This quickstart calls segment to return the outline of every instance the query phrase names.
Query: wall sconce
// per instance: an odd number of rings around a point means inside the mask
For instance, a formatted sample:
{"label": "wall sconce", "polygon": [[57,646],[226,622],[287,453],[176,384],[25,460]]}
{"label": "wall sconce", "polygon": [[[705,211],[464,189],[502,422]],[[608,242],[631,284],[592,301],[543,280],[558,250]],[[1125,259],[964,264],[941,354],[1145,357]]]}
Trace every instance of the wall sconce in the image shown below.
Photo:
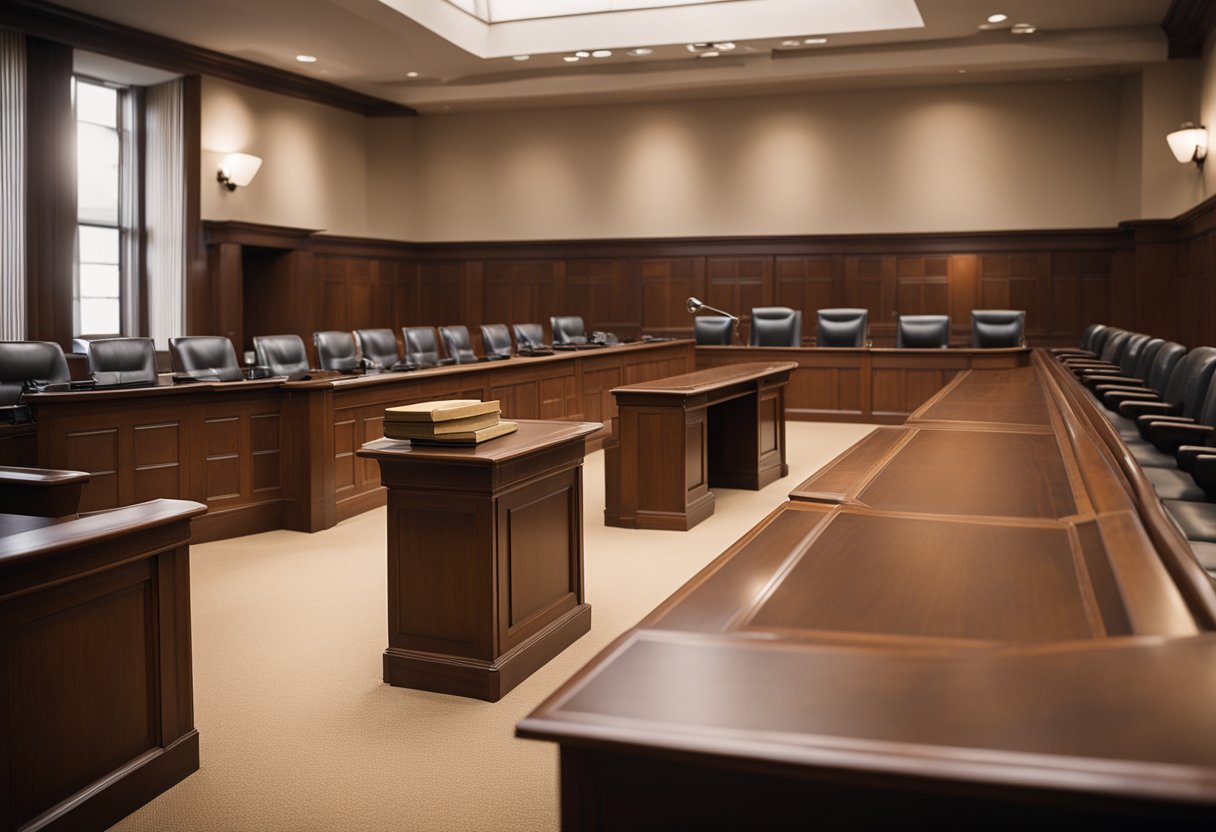
{"label": "wall sconce", "polygon": [[1167,141],[1175,157],[1180,163],[1194,162],[1202,170],[1207,150],[1207,134],[1204,127],[1187,121],[1177,130],[1166,135]]}
{"label": "wall sconce", "polygon": [[217,181],[226,186],[229,191],[233,191],[238,187],[244,187],[249,185],[262,165],[262,159],[254,155],[242,153],[232,153],[224,157],[218,169],[217,176]]}

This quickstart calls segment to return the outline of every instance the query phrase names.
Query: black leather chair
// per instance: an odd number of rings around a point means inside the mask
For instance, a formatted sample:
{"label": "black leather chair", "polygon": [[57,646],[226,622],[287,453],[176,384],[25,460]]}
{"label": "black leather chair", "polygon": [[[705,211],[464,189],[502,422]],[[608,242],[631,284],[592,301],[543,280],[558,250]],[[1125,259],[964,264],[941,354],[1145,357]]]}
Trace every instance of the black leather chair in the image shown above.
{"label": "black leather chair", "polygon": [[175,373],[201,380],[226,381],[239,381],[243,377],[232,342],[228,338],[221,336],[185,336],[169,339],[171,361]]}
{"label": "black leather chair", "polygon": [[455,364],[455,358],[441,358],[434,327],[404,327],[403,331],[405,342],[405,359],[408,363],[423,367],[432,367]]}
{"label": "black leather chair", "polygon": [[567,345],[586,344],[587,340],[584,322],[580,316],[554,316],[550,318],[553,345]]}
{"label": "black leather chair", "polygon": [[728,346],[732,343],[733,329],[733,322],[731,318],[724,316],[695,316],[694,321],[694,335],[696,345]]}
{"label": "black leather chair", "polygon": [[950,317],[945,315],[901,315],[898,319],[896,344],[897,348],[945,348],[949,347],[950,329]]}
{"label": "black leather chair", "polygon": [[98,386],[152,386],[158,382],[154,342],[150,338],[123,337],[87,340],[86,353],[90,373]]}
{"label": "black leather chair", "polygon": [[255,336],[253,342],[257,365],[267,367],[272,376],[282,376],[296,380],[306,378],[309,372],[309,362],[304,342],[298,335],[288,334],[287,335]]}
{"label": "black leather chair", "polygon": [[467,327],[461,325],[439,326],[439,332],[444,344],[447,354],[454,359],[457,364],[465,364],[476,363],[484,359],[476,355],[472,347],[471,340]]}
{"label": "black leather chair", "polygon": [[531,349],[546,349],[542,325],[533,323],[525,323],[523,324],[514,324],[513,329],[516,341],[517,350],[521,352]]}
{"label": "black leather chair", "polygon": [[1097,369],[1118,369],[1118,365],[1126,348],[1132,339],[1139,334],[1125,330],[1117,330],[1103,341],[1103,347],[1099,355],[1095,357],[1087,356],[1062,358],[1061,362],[1073,372],[1079,374]]}
{"label": "black leather chair", "polygon": [[1097,398],[1109,409],[1115,409],[1118,395],[1124,392],[1140,390],[1163,390],[1175,365],[1187,351],[1183,346],[1175,342],[1165,342],[1160,339],[1151,339],[1142,351],[1134,373],[1129,376],[1089,376],[1085,380]]}
{"label": "black leather chair", "polygon": [[1025,312],[1021,310],[972,310],[972,348],[1002,348],[1023,346],[1025,342]]}
{"label": "black leather chair", "polygon": [[1134,372],[1143,350],[1151,339],[1150,335],[1139,333],[1129,333],[1115,351],[1111,361],[1085,362],[1077,362],[1066,364],[1087,386],[1091,386],[1090,378],[1113,374],[1131,376]]}
{"label": "black leather chair", "polygon": [[62,348],[57,343],[37,341],[0,341],[0,407],[18,404],[27,382],[62,384],[69,382],[70,374]]}
{"label": "black leather chair", "polygon": [[389,369],[401,361],[395,334],[391,329],[359,329],[354,333],[364,360],[374,368]]}
{"label": "black leather chair", "polygon": [[775,347],[798,347],[801,343],[801,311],[785,307],[757,307],[751,309],[750,332],[749,342],[750,346]]}
{"label": "black leather chair", "polygon": [[351,372],[360,367],[361,364],[353,334],[346,331],[325,331],[312,333],[320,369],[344,372]]}
{"label": "black leather chair", "polygon": [[512,354],[511,336],[508,327],[504,324],[482,324],[480,328],[484,347],[487,357],[510,358]]}
{"label": "black leather chair", "polygon": [[857,308],[837,308],[833,309],[820,309],[817,314],[817,347],[863,347],[867,345],[868,329],[868,310]]}
{"label": "black leather chair", "polygon": [[1099,339],[1101,332],[1109,327],[1102,324],[1090,324],[1084,330],[1081,337],[1079,347],[1063,347],[1050,349],[1051,353],[1057,356],[1078,355],[1096,356],[1101,346],[1095,346],[1095,342]]}

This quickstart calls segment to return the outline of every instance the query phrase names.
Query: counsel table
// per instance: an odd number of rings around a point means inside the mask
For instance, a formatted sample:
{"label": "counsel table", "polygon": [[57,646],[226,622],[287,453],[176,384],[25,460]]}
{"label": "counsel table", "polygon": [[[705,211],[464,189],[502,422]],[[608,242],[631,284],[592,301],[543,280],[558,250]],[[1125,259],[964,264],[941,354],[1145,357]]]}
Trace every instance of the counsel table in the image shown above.
{"label": "counsel table", "polygon": [[378,461],[383,482],[388,489],[388,647],[384,654],[384,680],[390,684],[495,701],[590,629],[591,607],[583,601],[582,472],[585,438],[600,428],[601,424],[519,420],[519,432],[472,447],[415,446],[405,441],[382,439],[364,445],[357,455]]}
{"label": "counsel table", "polygon": [[1216,797],[1216,592],[1114,433],[1076,383],[1049,359],[1035,356],[1032,367],[962,373],[899,428],[881,428],[794,490],[794,496],[568,682],[517,727],[519,736],[556,740],[562,747],[562,812],[564,829],[799,828],[813,821],[830,828],[928,827],[951,817],[992,829],[1051,822],[1108,828],[1210,828]]}
{"label": "counsel table", "polygon": [[605,521],[607,525],[641,528],[687,530],[713,514],[714,498],[709,486],[757,490],[786,475],[784,388],[795,362],[760,362],[715,368],[612,389],[619,413],[614,423],[613,438],[605,444],[606,498]]}

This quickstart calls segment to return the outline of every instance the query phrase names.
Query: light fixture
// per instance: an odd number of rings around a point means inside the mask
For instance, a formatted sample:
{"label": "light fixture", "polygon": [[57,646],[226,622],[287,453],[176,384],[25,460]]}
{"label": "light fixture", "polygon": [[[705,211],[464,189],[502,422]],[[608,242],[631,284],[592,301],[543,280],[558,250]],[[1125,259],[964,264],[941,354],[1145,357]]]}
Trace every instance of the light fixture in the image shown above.
{"label": "light fixture", "polygon": [[1035,25],[1027,23],[1018,23],[1011,28],[1011,32],[1016,35],[1029,35],[1037,32],[1037,28]]}
{"label": "light fixture", "polygon": [[262,159],[255,155],[243,153],[233,153],[225,156],[220,165],[217,172],[217,181],[226,186],[229,191],[233,191],[238,187],[248,186],[255,176],[262,165]]}
{"label": "light fixture", "polygon": [[713,49],[722,52],[734,50],[737,45],[733,42],[716,42],[712,44]]}
{"label": "light fixture", "polygon": [[419,73],[416,71],[411,71],[406,73],[406,78],[415,78],[419,77]]}
{"label": "light fixture", "polygon": [[808,45],[819,45],[827,43],[828,38],[824,37],[814,37],[810,38],[804,39],[803,44]]}
{"label": "light fixture", "polygon": [[1000,13],[996,13],[988,16],[987,21],[993,24],[1001,23],[1007,20],[1008,16],[1004,14]]}
{"label": "light fixture", "polygon": [[587,58],[591,56],[591,53],[584,51],[578,51],[574,53],[574,57],[581,58]]}
{"label": "light fixture", "polygon": [[526,54],[524,55],[517,55],[513,57],[513,61],[521,62],[528,61],[531,56]]}
{"label": "light fixture", "polygon": [[698,55],[699,58],[712,58],[717,57],[721,54],[716,51],[711,50],[709,51],[703,52]]}
{"label": "light fixture", "polygon": [[591,53],[592,58],[603,58],[612,57],[612,50],[602,49],[600,50],[596,50]]}
{"label": "light fixture", "polygon": [[1198,167],[1202,169],[1207,150],[1207,136],[1205,127],[1191,122],[1185,122],[1179,129],[1168,134],[1166,138],[1171,150],[1179,163],[1195,162]]}
{"label": "light fixture", "polygon": [[797,47],[802,45],[801,41],[795,40],[785,40],[781,42],[781,46],[786,47]]}
{"label": "light fixture", "polygon": [[313,63],[317,62],[318,58],[312,55],[303,54],[299,54],[295,56],[295,60],[301,63]]}
{"label": "light fixture", "polygon": [[653,53],[653,50],[649,48],[636,48],[634,49],[628,50],[627,55],[640,57],[649,55]]}
{"label": "light fixture", "polygon": [[576,55],[571,55],[567,56],[564,56],[563,59],[565,62],[572,63],[577,62],[581,59]]}

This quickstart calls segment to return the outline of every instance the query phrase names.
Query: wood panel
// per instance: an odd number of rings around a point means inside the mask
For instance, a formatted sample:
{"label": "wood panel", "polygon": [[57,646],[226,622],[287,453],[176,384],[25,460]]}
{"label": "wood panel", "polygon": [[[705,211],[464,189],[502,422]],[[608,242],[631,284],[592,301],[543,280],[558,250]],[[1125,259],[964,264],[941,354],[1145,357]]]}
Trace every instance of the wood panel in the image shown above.
{"label": "wood panel", "polygon": [[640,264],[641,328],[645,333],[660,335],[679,334],[688,335],[692,328],[691,319],[685,308],[686,298],[693,296],[705,298],[705,261],[703,257],[685,258],[643,259]]}

